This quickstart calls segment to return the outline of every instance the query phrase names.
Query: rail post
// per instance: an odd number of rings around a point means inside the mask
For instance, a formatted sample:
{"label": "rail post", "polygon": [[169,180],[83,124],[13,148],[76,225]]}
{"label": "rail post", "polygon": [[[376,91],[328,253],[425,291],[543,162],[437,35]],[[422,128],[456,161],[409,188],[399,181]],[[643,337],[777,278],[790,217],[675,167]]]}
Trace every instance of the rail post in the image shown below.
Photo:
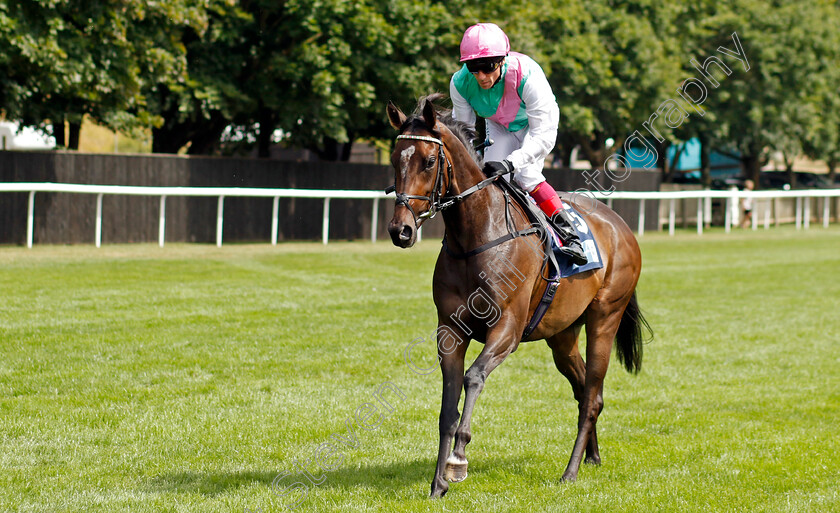
{"label": "rail post", "polygon": [[328,244],[329,230],[329,220],[330,202],[330,198],[326,197],[324,200],[323,207],[322,230],[322,242],[324,245]]}
{"label": "rail post", "polygon": [[702,236],[703,230],[703,220],[704,202],[702,197],[697,197],[697,234]]}
{"label": "rail post", "polygon": [[104,194],[98,192],[96,202],[96,208],[95,231],[95,247],[99,249],[101,245],[102,225],[102,202]]}
{"label": "rail post", "polygon": [[217,202],[217,212],[216,235],[216,247],[222,247],[223,227],[224,201],[225,196],[219,196]]}
{"label": "rail post", "polygon": [[802,206],[801,197],[795,197],[795,226],[797,230],[801,229],[802,219]]}
{"label": "rail post", "polygon": [[823,198],[823,227],[828,229],[829,225],[830,201],[828,195]]}
{"label": "rail post", "polygon": [[272,213],[271,236],[271,242],[272,246],[276,246],[278,238],[279,216],[279,196],[275,196],[273,199]]}
{"label": "rail post", "polygon": [[374,197],[372,206],[371,237],[371,242],[376,244],[377,240],[378,219],[379,213],[379,199]]}
{"label": "rail post", "polygon": [[165,233],[166,199],[166,195],[161,195],[159,202],[159,228],[158,239],[159,247],[163,248],[165,241]]}
{"label": "rail post", "polygon": [[804,215],[803,213],[804,220],[804,229],[809,229],[810,223],[810,211],[811,197],[804,197]]}
{"label": "rail post", "polygon": [[672,197],[669,201],[669,236],[673,236],[675,233],[675,218],[676,214],[675,209],[675,204],[676,200]]}
{"label": "rail post", "polygon": [[27,220],[27,248],[31,249],[33,245],[34,233],[34,207],[35,191],[30,191],[28,199]]}
{"label": "rail post", "polygon": [[764,204],[765,208],[764,209],[764,229],[769,231],[770,223],[770,214],[772,203],[770,199],[766,199]]}

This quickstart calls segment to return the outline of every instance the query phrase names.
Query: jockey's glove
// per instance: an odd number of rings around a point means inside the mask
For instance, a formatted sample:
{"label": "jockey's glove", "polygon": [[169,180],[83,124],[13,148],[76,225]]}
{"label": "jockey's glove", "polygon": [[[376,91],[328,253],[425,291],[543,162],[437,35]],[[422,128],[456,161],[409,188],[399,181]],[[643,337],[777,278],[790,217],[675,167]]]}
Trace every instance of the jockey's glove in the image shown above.
{"label": "jockey's glove", "polygon": [[499,176],[510,173],[514,172],[514,165],[508,160],[507,159],[500,161],[489,161],[484,164],[483,170],[485,174],[489,177],[495,176]]}

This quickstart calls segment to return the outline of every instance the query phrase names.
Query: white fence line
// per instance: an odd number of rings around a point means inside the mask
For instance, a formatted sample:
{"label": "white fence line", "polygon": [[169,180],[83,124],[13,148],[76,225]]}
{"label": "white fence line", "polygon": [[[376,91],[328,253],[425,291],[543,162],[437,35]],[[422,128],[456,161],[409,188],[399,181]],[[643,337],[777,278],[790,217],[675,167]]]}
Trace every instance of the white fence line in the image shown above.
{"label": "white fence line", "polygon": [[245,188],[221,187],[167,187],[99,185],[52,183],[19,183],[0,183],[0,192],[29,192],[27,218],[27,247],[31,248],[33,244],[34,224],[34,197],[37,192],[89,194],[97,194],[97,205],[95,225],[95,247],[101,247],[102,207],[102,196],[108,195],[160,196],[159,234],[158,243],[163,248],[165,239],[165,201],[168,196],[199,197],[217,197],[216,236],[216,245],[221,248],[223,237],[224,198],[229,197],[250,197],[273,198],[271,245],[277,245],[279,221],[279,198],[312,198],[324,200],[322,227],[322,242],[327,245],[329,233],[329,203],[331,198],[350,199],[370,199],[374,201],[371,241],[376,243],[377,235],[378,200],[388,197],[384,192],[361,190],[336,190]]}
{"label": "white fence line", "polygon": [[[376,243],[379,200],[388,197],[384,192],[364,190],[334,190],[213,187],[166,187],[99,185],[52,183],[0,183],[0,192],[28,192],[27,231],[27,247],[32,248],[34,229],[34,195],[39,192],[89,194],[97,194],[95,233],[95,245],[100,248],[102,229],[102,200],[104,195],[160,196],[159,231],[159,246],[164,247],[165,233],[166,198],[170,196],[199,197],[217,197],[216,245],[221,247],[223,236],[223,221],[224,201],[225,197],[250,197],[273,198],[271,233],[271,245],[277,245],[279,206],[279,198],[314,198],[323,200],[322,243],[327,245],[329,237],[329,208],[331,199],[369,199],[373,200],[371,231],[371,241]],[[810,224],[810,201],[802,201],[803,198],[823,198],[822,218],[824,227],[828,227],[830,210],[829,198],[840,198],[840,189],[821,189],[815,190],[765,191],[739,191],[707,190],[662,192],[630,191],[616,191],[609,194],[593,191],[585,194],[606,201],[609,207],[615,199],[639,200],[639,220],[637,231],[640,236],[644,234],[646,200],[669,200],[668,224],[670,236],[675,234],[675,199],[697,199],[697,234],[703,234],[704,213],[710,210],[710,203],[713,198],[726,199],[725,222],[726,233],[730,231],[732,220],[729,210],[743,198],[770,199],[794,198],[796,202],[795,215],[795,227],[808,229]],[[769,228],[769,208],[764,209],[764,227]],[[752,215],[752,229],[757,229],[758,215]],[[585,206],[585,201],[581,195],[580,207]]]}

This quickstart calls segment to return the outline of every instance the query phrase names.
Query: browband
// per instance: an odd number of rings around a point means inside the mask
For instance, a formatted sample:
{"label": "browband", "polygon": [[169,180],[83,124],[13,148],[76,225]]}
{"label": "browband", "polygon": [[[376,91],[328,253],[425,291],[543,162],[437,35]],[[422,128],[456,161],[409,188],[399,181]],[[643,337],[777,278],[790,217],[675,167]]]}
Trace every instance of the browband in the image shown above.
{"label": "browband", "polygon": [[443,142],[439,139],[427,136],[413,135],[408,134],[404,135],[398,135],[396,139],[407,139],[420,140],[435,143],[439,145],[443,146]]}

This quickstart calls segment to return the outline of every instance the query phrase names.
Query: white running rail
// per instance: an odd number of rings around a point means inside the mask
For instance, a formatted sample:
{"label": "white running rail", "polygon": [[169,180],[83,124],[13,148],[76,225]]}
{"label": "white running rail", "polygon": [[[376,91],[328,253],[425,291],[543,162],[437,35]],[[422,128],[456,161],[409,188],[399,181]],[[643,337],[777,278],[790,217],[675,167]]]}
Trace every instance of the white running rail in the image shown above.
{"label": "white running rail", "polygon": [[[93,194],[97,195],[95,230],[95,245],[100,248],[102,228],[102,200],[104,195],[123,195],[156,196],[160,198],[159,221],[159,244],[162,248],[165,240],[166,198],[170,196],[197,197],[217,197],[216,245],[221,247],[223,236],[223,221],[224,199],[228,197],[250,197],[273,198],[271,244],[276,246],[278,235],[279,198],[314,198],[323,200],[322,243],[327,245],[329,236],[329,214],[330,200],[334,198],[349,199],[372,199],[371,241],[376,243],[379,200],[388,197],[384,192],[364,190],[332,190],[213,187],[166,187],[101,185],[50,183],[0,183],[0,192],[29,192],[27,212],[27,247],[32,248],[34,229],[34,195],[40,192],[51,193]],[[795,216],[797,229],[810,227],[810,201],[801,201],[806,198],[822,198],[822,225],[828,228],[830,217],[830,198],[840,198],[840,189],[821,189],[816,190],[764,191],[734,191],[712,190],[661,192],[641,192],[617,191],[607,194],[598,191],[586,192],[587,196],[605,200],[609,207],[615,199],[639,200],[639,215],[637,231],[640,236],[644,233],[646,200],[669,200],[668,232],[673,236],[675,229],[675,202],[679,199],[697,199],[697,233],[702,234],[704,223],[704,214],[710,210],[709,203],[713,198],[726,199],[725,229],[729,233],[732,223],[730,212],[740,199],[749,197],[759,199],[794,198],[796,203]],[[588,200],[582,193],[576,204],[585,210]],[[769,208],[764,209],[764,227],[769,228]],[[758,216],[754,215],[752,219],[752,229],[756,229]]]}

